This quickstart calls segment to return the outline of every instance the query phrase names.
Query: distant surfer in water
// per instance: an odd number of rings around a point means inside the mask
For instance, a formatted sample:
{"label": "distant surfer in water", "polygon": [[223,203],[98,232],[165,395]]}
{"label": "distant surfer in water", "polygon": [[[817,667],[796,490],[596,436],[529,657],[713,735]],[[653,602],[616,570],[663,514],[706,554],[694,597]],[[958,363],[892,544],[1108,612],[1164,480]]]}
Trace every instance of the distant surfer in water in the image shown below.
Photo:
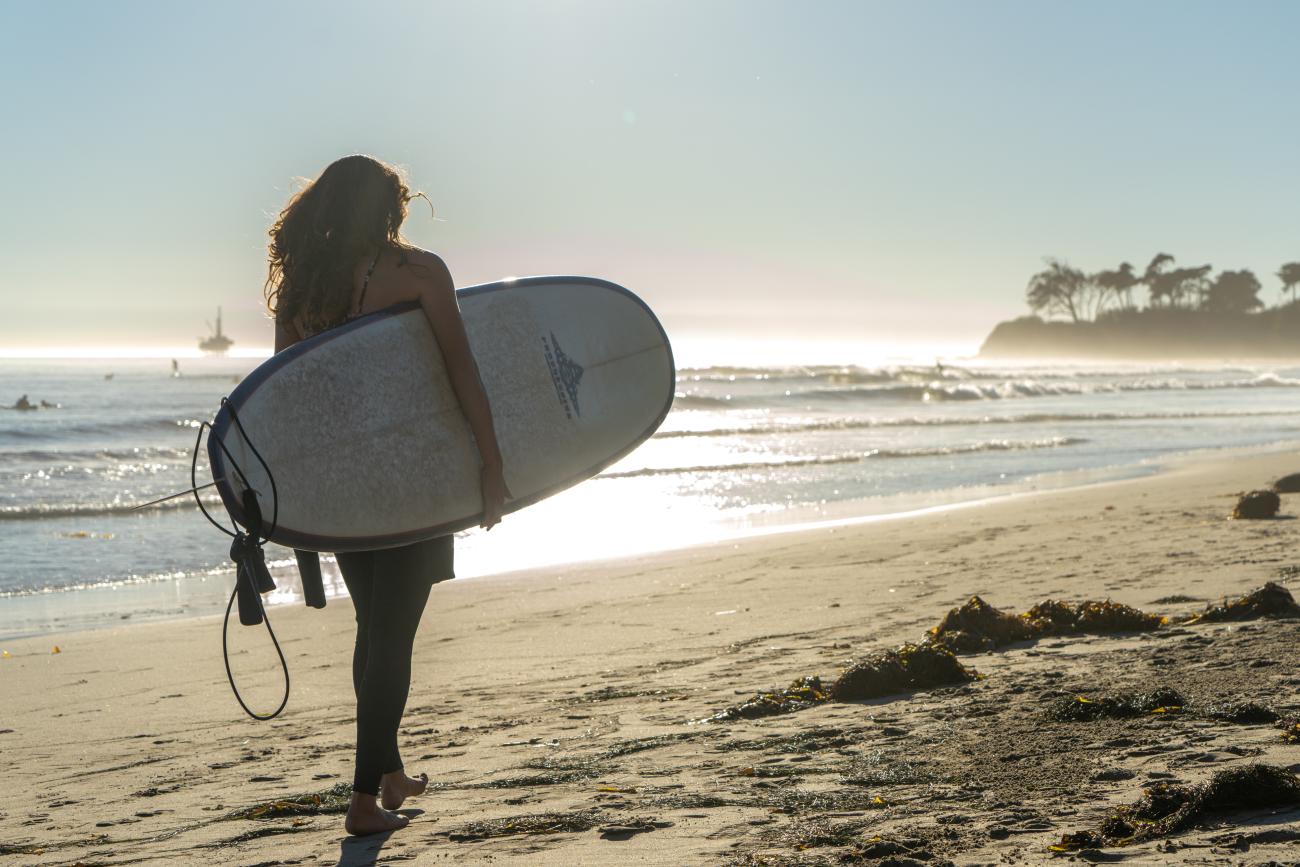
{"label": "distant surfer in water", "polygon": [[[491,411],[466,334],[449,271],[439,256],[408,244],[399,231],[413,196],[397,171],[372,157],[358,155],[340,158],[290,200],[271,229],[265,298],[276,323],[275,351],[365,314],[403,302],[419,302],[430,323],[453,387],[480,453],[484,529],[489,529],[500,520],[508,492]],[[396,740],[410,686],[413,643],[420,618],[433,584],[453,577],[453,537],[449,535],[398,548],[337,554],[337,561],[356,610],[357,632],[352,671],[357,703],[357,745],[352,797],[344,825],[350,834],[368,834],[404,828],[409,818],[395,811],[406,798],[424,792],[428,778],[406,774]]]}

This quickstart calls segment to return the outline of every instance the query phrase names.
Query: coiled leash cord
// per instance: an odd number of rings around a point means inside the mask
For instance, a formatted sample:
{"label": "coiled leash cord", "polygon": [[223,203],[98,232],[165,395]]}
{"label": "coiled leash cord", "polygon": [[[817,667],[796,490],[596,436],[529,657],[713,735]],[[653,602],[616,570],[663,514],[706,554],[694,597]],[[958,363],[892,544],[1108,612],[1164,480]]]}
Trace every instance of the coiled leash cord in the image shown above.
{"label": "coiled leash cord", "polygon": [[[263,546],[278,526],[278,497],[274,477],[269,467],[244,430],[233,405],[224,397],[221,404],[229,413],[241,436],[266,473],[271,489],[273,509],[269,528],[264,531],[264,520],[257,493],[249,484],[243,471],[220,437],[214,439],[243,487],[242,502],[247,532],[241,531],[232,518],[233,531],[220,524],[206,509],[197,491],[197,461],[204,431],[208,430],[209,442],[213,441],[211,424],[205,421],[200,423],[191,461],[191,482],[196,503],[205,518],[222,532],[232,538],[230,555],[237,567],[237,578],[225,611],[222,630],[223,659],[228,680],[238,702],[244,711],[255,720],[266,721],[276,718],[287,705],[290,693],[290,677],[285,657],[269,620],[261,594],[274,589],[275,585],[266,566]],[[245,702],[236,684],[229,660],[228,641],[229,618],[237,597],[240,601],[240,621],[245,625],[265,624],[279,659],[284,679],[283,696],[277,708],[269,714],[258,714]]]}

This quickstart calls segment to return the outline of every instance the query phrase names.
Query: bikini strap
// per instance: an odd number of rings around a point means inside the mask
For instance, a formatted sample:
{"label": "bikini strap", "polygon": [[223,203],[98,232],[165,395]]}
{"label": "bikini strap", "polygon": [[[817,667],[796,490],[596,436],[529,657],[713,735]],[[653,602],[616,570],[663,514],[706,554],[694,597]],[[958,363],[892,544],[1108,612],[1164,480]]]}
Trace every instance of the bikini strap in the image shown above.
{"label": "bikini strap", "polygon": [[365,295],[368,288],[368,284],[370,279],[382,253],[382,248],[376,255],[369,267],[363,280],[363,284],[356,309],[356,315],[361,315],[364,304]]}

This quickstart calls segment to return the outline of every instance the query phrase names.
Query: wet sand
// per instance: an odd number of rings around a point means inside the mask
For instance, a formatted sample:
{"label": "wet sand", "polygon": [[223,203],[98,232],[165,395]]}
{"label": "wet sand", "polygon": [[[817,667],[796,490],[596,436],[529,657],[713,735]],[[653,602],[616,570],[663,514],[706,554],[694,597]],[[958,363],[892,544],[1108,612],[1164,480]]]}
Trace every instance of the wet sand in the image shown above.
{"label": "wet sand", "polygon": [[[1300,624],[1283,620],[1168,626],[1147,634],[1054,637],[960,657],[983,677],[970,683],[855,703],[828,702],[764,719],[697,723],[754,694],[815,674],[828,684],[854,658],[922,637],[951,608],[976,593],[996,607],[1020,612],[1045,599],[1109,598],[1176,618],[1273,580],[1300,593],[1300,520],[1227,521],[1237,493],[1300,469],[1300,453],[1254,452],[1195,460],[1154,477],[1024,496],[902,519],[796,532],[628,559],[445,584],[434,589],[417,644],[414,681],[401,741],[409,771],[430,773],[431,791],[407,804],[418,812],[409,828],[384,839],[346,839],[330,788],[351,780],[351,605],[335,599],[325,611],[280,608],[271,612],[293,673],[293,694],[284,717],[268,724],[245,719],[229,692],[220,657],[220,621],[212,617],[8,642],[0,666],[0,862],[20,864],[306,864],[431,863],[624,864],[1041,863],[1064,834],[1091,829],[1154,783],[1204,783],[1217,771],[1262,763],[1300,772],[1300,751],[1274,723],[1232,723],[1200,713],[1150,713],[1127,719],[1055,722],[1047,712],[1062,701],[1170,686],[1196,708],[1224,698],[1254,700],[1286,716],[1300,713]],[[1300,805],[1226,813],[1172,837],[1062,856],[1143,864],[1294,863],[1300,859]],[[280,680],[264,631],[234,627],[234,663],[248,698],[259,708],[275,706]],[[257,809],[305,792],[323,795],[294,805]],[[1300,495],[1288,495],[1282,514],[1300,516]]]}

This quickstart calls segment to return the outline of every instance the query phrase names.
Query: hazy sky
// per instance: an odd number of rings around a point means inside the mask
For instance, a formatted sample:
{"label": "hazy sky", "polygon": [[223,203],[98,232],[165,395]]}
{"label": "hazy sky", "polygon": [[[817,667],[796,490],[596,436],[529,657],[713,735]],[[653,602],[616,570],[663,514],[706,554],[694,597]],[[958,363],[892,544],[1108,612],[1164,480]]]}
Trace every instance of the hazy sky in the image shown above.
{"label": "hazy sky", "polygon": [[1184,261],[1256,269],[1274,300],[1278,264],[1300,258],[1300,3],[1100,2],[597,2],[25,2],[0,0],[0,350],[44,345],[191,344],[221,303],[228,331],[243,347],[271,342],[261,300],[267,227],[295,184],[342,154],[363,151],[400,164],[437,205],[439,222],[414,202],[406,234],[445,256],[459,285],[533,273],[590,273],[623,283],[646,298],[675,336],[777,334],[821,339],[976,343],[997,319],[1022,313],[1024,282],[1048,254],[1093,270],[1167,251]]}

